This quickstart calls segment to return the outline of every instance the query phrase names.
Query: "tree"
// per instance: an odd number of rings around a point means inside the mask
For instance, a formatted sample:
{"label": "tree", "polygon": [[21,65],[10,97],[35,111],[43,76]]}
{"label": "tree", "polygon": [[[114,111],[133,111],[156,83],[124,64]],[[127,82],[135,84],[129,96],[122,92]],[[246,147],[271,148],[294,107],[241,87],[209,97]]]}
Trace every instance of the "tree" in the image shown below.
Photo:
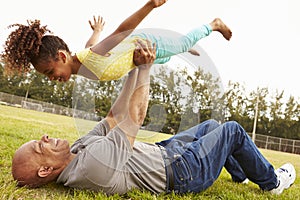
{"label": "tree", "polygon": [[13,73],[13,72],[9,74],[5,74],[4,69],[4,67],[1,63],[0,71],[1,75],[0,82],[0,91],[3,92],[11,94],[20,96],[24,96],[26,92],[25,88],[22,86],[26,84],[26,76],[23,74]]}
{"label": "tree", "polygon": [[102,117],[106,116],[116,98],[120,91],[122,87],[122,82],[123,84],[124,79],[119,79],[121,80],[105,81],[97,81],[94,88],[95,102],[96,114],[97,112],[98,116]]}
{"label": "tree", "polygon": [[283,114],[284,114],[284,118],[285,122],[284,124],[285,128],[284,136],[287,138],[290,138],[295,139],[299,138],[298,135],[300,133],[299,118],[300,109],[299,104],[298,104],[293,96],[290,96],[286,104],[286,107]]}
{"label": "tree", "polygon": [[[149,108],[147,114],[144,125],[151,130],[154,130],[153,127],[161,127],[161,130],[155,130],[168,133],[176,133],[180,124],[182,106],[180,101],[182,100],[182,95],[181,84],[183,81],[178,71],[173,71],[166,67],[163,67],[155,68],[155,65],[151,74],[150,80],[151,80]],[[153,111],[155,110],[160,112],[154,113]],[[165,124],[161,125],[162,122],[165,122]],[[159,124],[159,126],[156,125]]]}
{"label": "tree", "polygon": [[297,120],[299,117],[299,104],[296,103],[298,102],[296,102],[294,97],[292,96],[290,96],[286,104],[286,107],[283,114],[284,115],[284,119],[288,120],[286,121],[290,121]]}
{"label": "tree", "polygon": [[[219,84],[220,84],[219,80],[214,78],[210,73],[206,73],[200,66],[192,72],[188,72],[187,67],[180,70],[173,71],[166,67],[161,67],[157,69],[154,69],[154,74],[151,75],[151,85],[149,109],[150,111],[152,106],[158,106],[160,111],[156,116],[165,116],[165,115],[161,115],[163,107],[166,114],[166,124],[162,127],[162,132],[173,133],[173,134],[197,124],[202,121],[209,119],[213,116],[218,120],[222,118],[221,115],[215,114],[223,110],[223,104],[219,102],[222,96],[220,90]],[[153,112],[152,115],[152,120],[148,114],[145,122],[148,123],[153,122]]]}
{"label": "tree", "polygon": [[224,121],[224,102],[220,79],[213,76],[210,72],[205,72],[199,65],[192,74],[183,73],[185,74],[186,85],[190,86],[190,95],[189,93],[190,100],[187,101],[186,107],[189,109],[193,108],[195,110],[196,108],[197,119],[197,123],[213,118],[218,121]]}
{"label": "tree", "polygon": [[[247,116],[247,112],[248,102],[246,95],[245,89],[240,83],[236,82],[229,82],[228,84],[228,88],[225,94],[226,110],[226,119],[232,121],[237,121],[244,126],[245,124],[246,126],[245,120],[245,116]],[[249,130],[248,127],[247,130]]]}
{"label": "tree", "polygon": [[247,128],[248,126],[247,130],[252,130],[253,126],[255,112],[256,108],[256,103],[257,105],[257,121],[256,132],[261,134],[268,133],[269,126],[268,107],[268,103],[266,99],[268,94],[269,94],[268,88],[260,88],[258,87],[256,91],[254,91],[250,92],[250,95],[248,99],[247,114],[248,118],[249,116],[250,123],[248,123]]}
{"label": "tree", "polygon": [[279,137],[282,136],[283,131],[284,129],[283,124],[284,126],[284,122],[282,119],[284,118],[283,111],[283,101],[282,103],[284,91],[279,92],[278,90],[277,90],[274,97],[273,98],[273,102],[271,99],[270,108],[270,127],[269,131],[270,135]]}

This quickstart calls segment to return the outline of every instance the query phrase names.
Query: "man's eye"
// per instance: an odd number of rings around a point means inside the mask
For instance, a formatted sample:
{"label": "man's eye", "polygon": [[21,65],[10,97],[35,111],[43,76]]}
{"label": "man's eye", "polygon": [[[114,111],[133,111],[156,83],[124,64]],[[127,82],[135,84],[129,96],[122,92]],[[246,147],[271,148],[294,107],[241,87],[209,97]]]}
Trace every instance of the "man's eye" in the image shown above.
{"label": "man's eye", "polygon": [[46,75],[51,75],[55,72],[52,70],[48,70],[43,73]]}

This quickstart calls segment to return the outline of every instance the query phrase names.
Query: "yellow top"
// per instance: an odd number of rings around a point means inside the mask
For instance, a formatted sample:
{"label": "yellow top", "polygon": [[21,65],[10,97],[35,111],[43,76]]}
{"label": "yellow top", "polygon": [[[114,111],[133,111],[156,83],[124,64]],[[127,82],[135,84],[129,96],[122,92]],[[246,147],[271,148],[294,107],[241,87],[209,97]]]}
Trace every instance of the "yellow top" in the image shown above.
{"label": "yellow top", "polygon": [[125,75],[130,71],[136,67],[133,62],[133,55],[135,47],[134,40],[135,42],[136,38],[130,38],[123,41],[109,52],[107,56],[103,56],[95,53],[90,50],[90,48],[85,49],[77,53],[76,54],[79,60],[83,65],[97,76],[99,80],[104,81],[116,80],[119,79]]}

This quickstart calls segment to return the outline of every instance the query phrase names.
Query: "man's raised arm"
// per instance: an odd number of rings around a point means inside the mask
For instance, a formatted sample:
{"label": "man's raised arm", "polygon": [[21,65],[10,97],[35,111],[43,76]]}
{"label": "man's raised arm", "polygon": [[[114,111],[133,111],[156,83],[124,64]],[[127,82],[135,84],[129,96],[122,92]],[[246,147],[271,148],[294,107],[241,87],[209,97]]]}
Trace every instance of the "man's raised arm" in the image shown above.
{"label": "man's raised arm", "polygon": [[[112,127],[117,126],[123,130],[132,147],[139,129],[143,122],[146,115],[148,104],[149,97],[150,77],[150,69],[155,59],[155,49],[150,42],[145,42],[139,41],[138,44],[139,48],[135,49],[134,58],[135,63],[138,67],[139,65],[138,70],[132,72],[136,79],[135,83],[130,85],[130,88],[134,85],[134,89],[127,89],[124,86],[120,95],[107,116],[107,120]],[[128,92],[123,92],[123,90]]]}
{"label": "man's raised arm", "polygon": [[129,100],[129,108],[127,117],[120,123],[118,125],[124,132],[132,147],[133,147],[134,142],[139,129],[143,123],[147,112],[149,98],[150,78],[150,69],[154,61],[155,57],[155,52],[145,52],[145,49],[148,50],[146,47],[152,46],[148,41],[148,44],[141,44],[143,48],[139,49],[141,54],[147,54],[146,58],[150,59],[151,62],[149,62],[143,65],[139,66],[138,71],[137,81],[136,82],[134,91]]}
{"label": "man's raised arm", "polygon": [[130,72],[124,83],[121,91],[119,95],[115,101],[106,117],[106,121],[107,121],[110,127],[110,129],[112,129],[120,122],[124,120],[124,119],[128,114],[128,107],[130,98],[135,88],[138,71],[137,67]]}

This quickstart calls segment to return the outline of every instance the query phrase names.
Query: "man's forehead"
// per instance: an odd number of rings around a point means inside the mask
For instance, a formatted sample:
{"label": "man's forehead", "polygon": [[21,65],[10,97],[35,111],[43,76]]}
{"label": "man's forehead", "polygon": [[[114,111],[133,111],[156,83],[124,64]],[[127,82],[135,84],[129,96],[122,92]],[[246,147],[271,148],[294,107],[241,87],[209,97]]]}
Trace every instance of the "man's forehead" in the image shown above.
{"label": "man's forehead", "polygon": [[34,150],[33,148],[34,140],[32,140],[30,141],[25,143],[20,147],[16,151],[14,155],[14,160],[17,162],[24,162],[30,160],[33,156]]}
{"label": "man's forehead", "polygon": [[22,145],[21,146],[18,150],[19,151],[26,151],[33,148],[34,144],[36,141],[37,140],[32,140],[28,142],[27,142]]}

